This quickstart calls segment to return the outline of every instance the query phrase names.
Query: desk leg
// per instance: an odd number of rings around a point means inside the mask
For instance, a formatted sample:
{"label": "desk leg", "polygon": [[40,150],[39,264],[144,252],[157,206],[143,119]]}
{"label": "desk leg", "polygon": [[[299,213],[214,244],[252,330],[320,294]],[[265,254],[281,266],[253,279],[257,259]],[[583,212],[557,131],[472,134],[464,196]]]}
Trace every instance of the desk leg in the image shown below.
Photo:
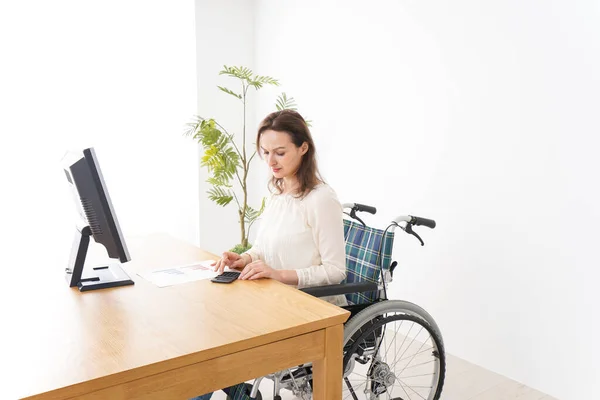
{"label": "desk leg", "polygon": [[341,399],[342,395],[342,369],[343,353],[343,324],[331,327],[325,329],[325,358],[313,362],[313,381],[314,385],[313,392],[313,400],[330,400]]}

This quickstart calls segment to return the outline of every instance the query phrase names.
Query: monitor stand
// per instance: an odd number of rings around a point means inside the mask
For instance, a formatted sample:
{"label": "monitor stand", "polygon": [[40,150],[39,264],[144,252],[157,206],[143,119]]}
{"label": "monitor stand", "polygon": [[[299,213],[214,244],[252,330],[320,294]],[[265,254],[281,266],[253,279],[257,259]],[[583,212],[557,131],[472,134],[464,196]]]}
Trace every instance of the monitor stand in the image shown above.
{"label": "monitor stand", "polygon": [[119,263],[108,264],[101,266],[84,268],[85,261],[90,241],[91,231],[90,226],[85,226],[81,228],[78,227],[73,244],[69,264],[65,271],[66,273],[65,277],[70,287],[78,287],[81,292],[85,291],[129,285],[134,285],[134,283],[126,272],[124,271]]}

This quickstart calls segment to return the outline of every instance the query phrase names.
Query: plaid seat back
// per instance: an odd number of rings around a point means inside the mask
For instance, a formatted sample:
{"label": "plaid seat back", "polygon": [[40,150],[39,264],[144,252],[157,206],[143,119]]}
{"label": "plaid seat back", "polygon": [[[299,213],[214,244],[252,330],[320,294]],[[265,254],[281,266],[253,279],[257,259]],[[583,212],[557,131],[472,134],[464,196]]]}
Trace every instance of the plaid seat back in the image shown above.
{"label": "plaid seat back", "polygon": [[[380,278],[380,264],[387,270],[390,267],[394,234],[393,232],[386,232],[382,247],[383,230],[363,226],[362,224],[350,220],[344,219],[344,235],[346,247],[346,261],[347,277],[344,283],[365,282],[365,281],[378,283]],[[360,304],[371,303],[377,299],[378,294],[375,292],[369,292],[346,294],[346,298],[350,304]]]}

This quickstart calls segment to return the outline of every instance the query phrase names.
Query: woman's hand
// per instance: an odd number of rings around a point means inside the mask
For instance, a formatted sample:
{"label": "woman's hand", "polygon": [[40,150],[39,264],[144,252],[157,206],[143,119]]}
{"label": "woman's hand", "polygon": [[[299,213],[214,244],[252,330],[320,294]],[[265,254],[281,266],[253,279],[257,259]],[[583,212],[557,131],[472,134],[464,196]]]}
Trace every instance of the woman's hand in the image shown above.
{"label": "woman's hand", "polygon": [[223,273],[226,266],[232,269],[240,269],[245,267],[248,261],[249,256],[240,255],[232,252],[227,251],[223,253],[222,258],[218,261],[212,264],[214,268],[215,272]]}
{"label": "woman's hand", "polygon": [[266,264],[261,260],[257,260],[247,264],[241,273],[239,279],[246,280],[252,280],[264,278],[268,278],[277,280],[281,281],[280,273],[281,271],[273,269]]}

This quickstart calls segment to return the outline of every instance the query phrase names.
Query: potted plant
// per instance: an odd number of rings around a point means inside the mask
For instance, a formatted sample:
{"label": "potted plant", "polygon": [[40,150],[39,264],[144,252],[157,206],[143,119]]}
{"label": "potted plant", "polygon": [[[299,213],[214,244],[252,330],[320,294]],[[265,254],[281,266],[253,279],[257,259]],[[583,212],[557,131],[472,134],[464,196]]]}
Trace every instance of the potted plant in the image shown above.
{"label": "potted plant", "polygon": [[[278,80],[267,76],[256,75],[249,68],[224,66],[218,75],[225,75],[236,79],[240,92],[221,86],[217,86],[219,90],[233,97],[241,103],[242,113],[242,124],[241,141],[237,141],[233,132],[227,130],[213,118],[205,118],[201,116],[196,116],[193,122],[188,124],[184,135],[191,137],[203,146],[204,153],[201,159],[201,165],[207,168],[209,175],[207,181],[211,186],[207,193],[209,198],[217,204],[224,207],[235,201],[240,227],[240,242],[231,249],[232,252],[241,253],[249,249],[251,245],[248,240],[251,227],[263,212],[265,205],[265,201],[263,197],[260,207],[251,207],[248,203],[248,174],[251,163],[256,155],[255,147],[248,151],[246,141],[246,110],[248,89],[258,90],[267,85],[279,86]],[[277,97],[276,106],[277,110],[288,109],[296,110],[295,100],[283,93]]]}

